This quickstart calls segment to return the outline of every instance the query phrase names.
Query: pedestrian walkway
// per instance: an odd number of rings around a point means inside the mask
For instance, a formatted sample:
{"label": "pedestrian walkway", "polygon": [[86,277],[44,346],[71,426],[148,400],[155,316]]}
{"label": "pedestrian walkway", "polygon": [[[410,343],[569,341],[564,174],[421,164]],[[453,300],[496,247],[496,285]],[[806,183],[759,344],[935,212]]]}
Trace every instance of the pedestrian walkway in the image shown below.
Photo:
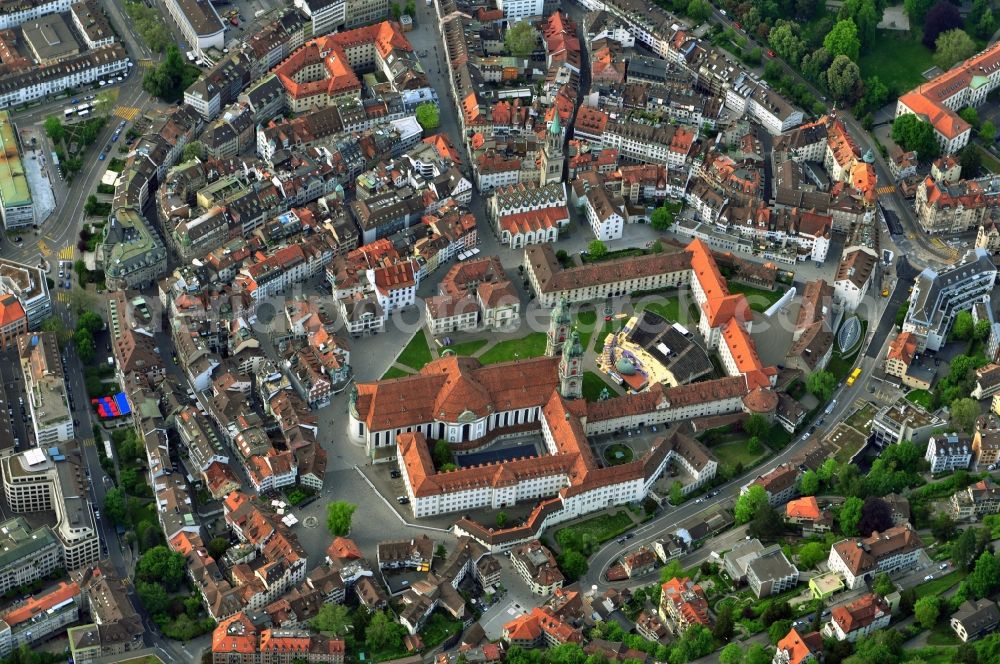
{"label": "pedestrian walkway", "polygon": [[892,194],[896,192],[896,185],[885,185],[887,186],[876,187],[876,193],[881,196],[882,195],[887,195]]}
{"label": "pedestrian walkway", "polygon": [[53,253],[44,240],[39,240],[37,244],[39,251],[44,257],[48,257]]}
{"label": "pedestrian walkway", "polygon": [[75,248],[72,244],[63,248],[59,252],[59,260],[73,260],[75,255]]}
{"label": "pedestrian walkway", "polygon": [[112,114],[113,116],[118,117],[127,121],[132,121],[140,114],[141,110],[140,108],[132,106],[126,106],[121,105],[116,106]]}
{"label": "pedestrian walkway", "polygon": [[142,69],[151,69],[155,67],[154,61],[150,59],[139,59],[139,67]]}

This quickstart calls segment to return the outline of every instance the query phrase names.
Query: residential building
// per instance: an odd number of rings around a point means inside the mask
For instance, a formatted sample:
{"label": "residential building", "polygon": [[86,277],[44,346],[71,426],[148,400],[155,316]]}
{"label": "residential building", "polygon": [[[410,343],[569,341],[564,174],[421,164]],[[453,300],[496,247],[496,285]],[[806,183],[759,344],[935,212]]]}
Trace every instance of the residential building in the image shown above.
{"label": "residential building", "polygon": [[0,31],[18,27],[22,24],[50,14],[68,11],[72,0],[31,0],[26,2],[22,0],[9,0],[0,4]]}
{"label": "residential building", "polygon": [[46,526],[34,531],[23,517],[15,517],[0,524],[0,542],[3,546],[0,562],[0,591],[7,592],[32,583],[47,576],[62,565],[62,555],[58,541]]}
{"label": "residential building", "polygon": [[64,632],[66,626],[79,620],[81,604],[81,590],[76,583],[63,581],[41,594],[31,596],[0,616],[0,656],[7,657],[14,651],[24,647],[31,648],[33,644],[46,639],[59,632]]}
{"label": "residential building", "polygon": [[[933,234],[966,232],[987,225],[994,226],[996,219],[996,209],[1000,196],[1000,177],[988,176],[974,179],[950,181],[946,179],[937,180],[928,176],[915,188],[914,205],[918,222],[925,232]],[[976,238],[985,243],[984,250],[989,251],[988,235],[982,234]],[[980,249],[980,241],[975,246]]]}
{"label": "residential building", "polygon": [[20,68],[0,75],[0,108],[28,103],[60,93],[70,88],[82,88],[108,76],[120,75],[127,69],[129,60],[123,47],[118,43],[86,51],[43,67]]}
{"label": "residential building", "polygon": [[8,111],[0,110],[0,213],[5,229],[9,231],[24,226],[29,226],[35,223],[34,207],[27,178],[22,161],[22,149],[19,135]]}
{"label": "residential building", "polygon": [[912,332],[902,332],[891,341],[885,362],[885,373],[890,376],[903,379],[914,360],[918,346],[918,340]]}
{"label": "residential building", "polygon": [[917,278],[909,299],[909,308],[902,327],[903,332],[911,332],[918,338],[918,350],[939,350],[946,341],[957,313],[970,310],[975,304],[991,293],[996,282],[997,270],[985,250],[977,248],[959,264],[939,271],[926,267]]}
{"label": "residential building", "polygon": [[206,55],[207,51],[213,48],[221,52],[225,44],[225,27],[211,3],[198,0],[166,0],[166,6],[168,11],[189,45],[200,55]]}
{"label": "residential building", "polygon": [[1000,622],[1000,609],[995,601],[986,598],[977,600],[967,600],[961,604],[958,610],[951,616],[950,625],[952,629],[961,641],[965,643],[976,640],[996,630]]}
{"label": "residential building", "polygon": [[768,496],[769,504],[773,507],[777,507],[786,503],[798,494],[797,485],[800,472],[799,468],[789,463],[781,465],[762,475],[741,488],[741,494],[747,492],[751,486],[758,485],[764,488]]}
{"label": "residential building", "polygon": [[923,549],[923,544],[913,527],[907,524],[892,527],[881,533],[873,532],[870,536],[850,538],[837,542],[831,549],[828,560],[829,570],[843,574],[848,589],[856,589],[882,572],[891,573],[913,567],[917,562]]}
{"label": "residential building", "polygon": [[345,27],[352,28],[374,23],[384,20],[389,15],[389,4],[388,0],[348,0],[346,7]]}
{"label": "residential building", "polygon": [[966,520],[1000,512],[1000,488],[991,479],[987,477],[953,494],[951,498],[951,508],[953,518]]}
{"label": "residential building", "polygon": [[112,44],[115,40],[115,34],[101,6],[97,0],[82,0],[71,5],[70,9],[72,22],[83,39],[88,48],[95,49]]}
{"label": "residential building", "polygon": [[971,135],[972,128],[957,112],[966,106],[977,107],[985,101],[988,94],[1000,84],[1000,46],[993,44],[974,56],[958,64],[930,81],[899,97],[895,117],[911,113],[932,124],[935,136],[944,154],[954,154],[966,145]]}
{"label": "residential building", "polygon": [[776,651],[771,664],[806,664],[821,661],[823,656],[823,636],[818,632],[802,633],[793,627],[786,636],[776,644]]}
{"label": "residential building", "polygon": [[92,622],[68,629],[67,634],[71,655],[76,663],[89,664],[102,658],[112,658],[117,661],[128,659],[125,653],[143,648],[145,629],[142,621],[129,600],[126,584],[107,567],[93,566],[74,573],[74,578],[83,591],[84,602]]}
{"label": "residential building", "polygon": [[972,445],[977,467],[986,468],[1000,463],[1000,419],[993,413],[989,413],[978,418],[973,438]]}
{"label": "residential building", "polygon": [[347,8],[352,3],[347,0],[295,0],[294,6],[311,20],[311,33],[315,38],[336,31],[346,28]]}
{"label": "residential building", "polygon": [[786,505],[785,518],[786,522],[800,526],[804,536],[826,533],[833,529],[833,514],[827,509],[820,509],[818,502],[813,495],[789,501]]}
{"label": "residential building", "polygon": [[657,557],[653,550],[644,546],[640,546],[639,548],[626,554],[622,559],[622,567],[629,578],[640,577],[651,572],[655,569],[657,562]]}
{"label": "residential building", "polygon": [[770,546],[747,565],[747,580],[754,594],[759,598],[782,593],[793,588],[798,584],[799,576],[798,570],[787,558],[778,546]]}
{"label": "residential building", "polygon": [[520,319],[520,298],[497,257],[496,256],[468,259],[453,266],[438,285],[439,294],[425,299],[428,326],[432,334],[437,335],[459,330],[488,329],[506,330],[515,327]]}
{"label": "residential building", "polygon": [[867,636],[888,626],[891,619],[891,613],[889,605],[879,596],[869,593],[862,596],[846,604],[837,606],[832,609],[831,620],[823,628],[823,635],[842,641],[847,640],[853,642],[862,636]]}
{"label": "residential building", "polygon": [[212,635],[212,664],[284,664],[293,660],[314,664],[342,664],[345,660],[345,642],[341,639],[336,639],[314,634],[304,629],[267,628],[262,630],[248,616],[246,612],[240,612],[219,622]]}
{"label": "residential building", "polygon": [[901,398],[895,403],[882,407],[878,412],[872,422],[872,432],[875,444],[882,445],[897,444],[907,440],[920,444],[926,442],[934,430],[945,426],[945,421],[929,413],[919,406],[905,399]]}
{"label": "residential building", "polygon": [[32,335],[23,335],[17,339],[22,374],[35,438],[39,447],[73,439],[74,429],[73,417],[69,407],[65,377],[58,344],[55,333],[45,332]]}
{"label": "residential building", "polygon": [[960,469],[968,469],[972,461],[973,455],[972,442],[970,437],[956,433],[937,434],[930,437],[924,459],[930,464],[930,472],[935,473],[951,472]]}
{"label": "residential building", "polygon": [[878,259],[874,251],[866,247],[848,247],[844,252],[834,283],[834,294],[835,302],[840,305],[848,312],[854,312],[870,289],[875,278]]}
{"label": "residential building", "polygon": [[8,294],[0,297],[0,349],[5,350],[13,346],[19,336],[28,332],[28,322],[24,310],[16,296]]}
{"label": "residential building", "polygon": [[989,398],[1000,392],[1000,364],[990,363],[976,370],[976,383],[970,395],[973,399],[980,400]]}
{"label": "residential building", "polygon": [[661,585],[661,597],[658,613],[661,620],[668,624],[675,635],[681,635],[691,626],[696,624],[711,628],[712,624],[706,595],[700,585],[686,577],[674,578]]}
{"label": "residential building", "polygon": [[150,227],[137,208],[127,207],[115,207],[105,228],[103,242],[98,251],[103,261],[107,287],[115,290],[140,289],[151,284],[157,279],[165,275],[167,270],[167,250],[157,233]]}

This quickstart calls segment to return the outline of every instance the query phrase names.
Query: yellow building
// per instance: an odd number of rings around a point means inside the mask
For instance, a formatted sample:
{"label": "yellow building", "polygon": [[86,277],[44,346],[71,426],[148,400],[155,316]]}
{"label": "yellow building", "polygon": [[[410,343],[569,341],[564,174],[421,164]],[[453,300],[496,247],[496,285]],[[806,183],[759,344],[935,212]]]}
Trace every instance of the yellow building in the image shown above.
{"label": "yellow building", "polygon": [[813,578],[809,582],[809,587],[812,597],[819,600],[824,600],[839,592],[845,588],[845,582],[839,574],[832,572],[827,573]]}

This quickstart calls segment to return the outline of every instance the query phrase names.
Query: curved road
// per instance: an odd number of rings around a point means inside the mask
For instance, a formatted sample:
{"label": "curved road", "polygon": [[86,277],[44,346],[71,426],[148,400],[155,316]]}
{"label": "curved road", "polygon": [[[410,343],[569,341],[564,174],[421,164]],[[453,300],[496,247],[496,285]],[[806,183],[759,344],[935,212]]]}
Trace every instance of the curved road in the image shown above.
{"label": "curved road", "polygon": [[[718,495],[709,502],[701,503],[689,501],[676,508],[667,507],[668,511],[631,531],[636,536],[627,543],[630,549],[652,542],[675,530],[680,523],[703,512],[714,511],[722,504],[735,501],[742,486],[763,473],[797,456],[815,439],[829,433],[850,410],[855,399],[866,392],[872,371],[878,363],[880,353],[894,325],[896,313],[906,298],[909,286],[906,279],[899,278],[875,326],[870,326],[858,355],[864,378],[851,387],[843,386],[835,393],[836,406],[831,414],[826,417],[828,424],[804,441],[800,436],[773,457],[717,488]],[[613,539],[591,556],[588,573],[580,580],[581,587],[597,586],[599,591],[609,587],[621,587],[622,583],[610,583],[605,580],[605,571],[626,550]],[[900,269],[907,272],[912,271],[902,259]],[[648,581],[635,584],[648,585]]]}

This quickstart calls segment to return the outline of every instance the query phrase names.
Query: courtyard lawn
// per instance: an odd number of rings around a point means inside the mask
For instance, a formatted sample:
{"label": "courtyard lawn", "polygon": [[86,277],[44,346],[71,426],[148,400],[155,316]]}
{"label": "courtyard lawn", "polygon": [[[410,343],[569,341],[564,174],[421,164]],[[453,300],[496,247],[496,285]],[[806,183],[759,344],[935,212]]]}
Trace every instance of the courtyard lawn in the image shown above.
{"label": "courtyard lawn", "polygon": [[871,428],[871,423],[877,412],[874,404],[869,403],[862,408],[854,412],[846,421],[846,423],[859,431],[866,433],[870,432]]}
{"label": "courtyard lawn", "polygon": [[912,36],[904,32],[885,30],[879,30],[877,38],[866,52],[862,54],[858,62],[864,79],[877,75],[882,82],[890,88],[890,96],[897,96],[925,82],[922,73],[935,65],[932,59],[933,53],[921,44],[919,30],[913,32]]}
{"label": "courtyard lawn", "polygon": [[750,452],[747,448],[748,439],[741,436],[739,438],[710,447],[711,452],[716,456],[720,465],[734,468],[741,463],[745,469],[751,467],[766,457],[769,453],[766,447],[762,445],[762,450],[757,453]]}
{"label": "courtyard lawn", "polygon": [[931,393],[926,390],[916,389],[918,390],[913,390],[908,393],[905,398],[909,401],[927,410],[930,410],[933,398]]}
{"label": "courtyard lawn", "polygon": [[385,380],[407,376],[414,375],[400,368],[392,366],[382,375],[381,380]]}
{"label": "courtyard lawn", "polygon": [[499,342],[485,352],[478,358],[483,365],[512,361],[516,359],[524,359],[538,357],[544,354],[546,345],[546,334],[542,332],[536,332],[521,338]]}
{"label": "courtyard lawn", "polygon": [[773,291],[768,291],[737,283],[729,282],[728,287],[729,291],[734,294],[741,293],[745,295],[752,311],[763,312],[780,299],[784,292],[779,290]]}
{"label": "courtyard lawn", "polygon": [[[626,445],[621,443],[616,443],[605,448],[603,455],[605,460],[610,466],[619,465],[631,462],[634,457],[634,453],[632,449]],[[621,453],[620,458],[617,454]]]}
{"label": "courtyard lawn", "polygon": [[582,390],[583,396],[588,402],[599,401],[602,391],[606,388],[608,389],[609,397],[613,397],[617,395],[598,373],[586,371],[583,376]]}
{"label": "courtyard lawn", "polygon": [[956,647],[923,647],[925,648],[907,649],[903,651],[904,658],[908,661],[918,661],[924,664],[953,664]]}
{"label": "courtyard lawn", "polygon": [[472,356],[489,342],[485,339],[479,339],[451,345],[446,347],[442,347],[441,352],[449,350],[460,356]]}
{"label": "courtyard lawn", "polygon": [[441,610],[435,610],[426,622],[421,632],[425,647],[429,648],[433,648],[452,636],[461,633],[463,626],[462,621],[454,619],[447,615]]}
{"label": "courtyard lawn", "polygon": [[590,340],[596,328],[597,315],[595,310],[586,310],[580,312],[576,317],[576,328],[580,336],[581,346],[586,350],[589,346]]}
{"label": "courtyard lawn", "polygon": [[432,357],[425,335],[421,329],[413,337],[397,358],[396,362],[418,371],[431,361]]}
{"label": "courtyard lawn", "polygon": [[634,524],[627,511],[623,510],[612,514],[603,514],[557,530],[554,536],[556,541],[562,549],[576,549],[587,555],[591,554],[591,549],[602,543],[618,536],[630,529]]}
{"label": "courtyard lawn", "polygon": [[957,570],[919,585],[915,589],[917,599],[927,596],[936,595],[940,595],[959,583],[968,574],[963,570]]}
{"label": "courtyard lawn", "polygon": [[642,309],[651,311],[671,322],[677,322],[679,314],[679,300],[675,297],[669,298],[661,298],[661,301],[653,302],[642,305]]}

